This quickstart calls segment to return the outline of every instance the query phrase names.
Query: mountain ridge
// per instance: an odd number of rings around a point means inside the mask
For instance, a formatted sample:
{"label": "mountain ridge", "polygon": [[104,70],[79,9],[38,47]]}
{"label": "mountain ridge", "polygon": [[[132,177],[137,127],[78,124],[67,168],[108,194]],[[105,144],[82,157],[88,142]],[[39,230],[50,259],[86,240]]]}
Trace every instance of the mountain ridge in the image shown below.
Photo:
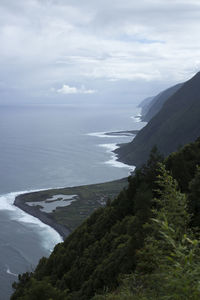
{"label": "mountain ridge", "polygon": [[147,103],[147,108],[145,104],[142,109],[142,121],[149,122],[161,109],[165,102],[181,88],[182,85],[183,87],[183,83],[182,83],[175,85],[159,93],[159,94],[152,98],[153,99],[149,102],[151,103]]}
{"label": "mountain ridge", "polygon": [[165,156],[174,151],[179,147],[195,140],[200,134],[200,71],[196,75],[182,85],[181,88],[166,101],[161,109],[149,122],[145,127],[143,127],[132,142],[126,144],[122,144],[120,148],[114,151],[118,154],[120,160],[122,160],[129,164],[140,166],[147,161],[148,155],[153,146],[156,145],[161,153]]}

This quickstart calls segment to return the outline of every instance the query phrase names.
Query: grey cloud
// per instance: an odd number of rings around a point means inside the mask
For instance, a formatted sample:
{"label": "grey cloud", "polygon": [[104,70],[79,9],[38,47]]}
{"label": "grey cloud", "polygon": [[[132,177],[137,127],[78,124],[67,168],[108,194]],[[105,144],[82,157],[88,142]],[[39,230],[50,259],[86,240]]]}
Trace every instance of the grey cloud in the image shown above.
{"label": "grey cloud", "polygon": [[22,0],[17,1],[9,0],[1,0],[0,5],[0,61],[1,65],[0,80],[9,86],[22,91],[44,91],[48,92],[52,88],[58,89],[66,81],[70,87],[84,84],[95,91],[98,80],[102,80],[106,90],[111,82],[122,81],[122,87],[126,80],[136,83],[139,78],[155,85],[156,80],[164,85],[184,80],[200,68],[200,43],[199,39],[200,19],[200,9],[199,0],[142,0],[138,2],[130,0],[117,1],[99,0]]}

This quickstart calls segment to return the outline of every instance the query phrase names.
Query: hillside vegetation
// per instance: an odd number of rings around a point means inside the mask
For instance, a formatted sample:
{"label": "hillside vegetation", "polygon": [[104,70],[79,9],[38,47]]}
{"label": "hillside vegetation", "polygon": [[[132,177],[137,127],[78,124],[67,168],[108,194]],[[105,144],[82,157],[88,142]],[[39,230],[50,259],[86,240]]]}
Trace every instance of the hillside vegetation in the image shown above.
{"label": "hillside vegetation", "polygon": [[134,140],[130,143],[122,145],[119,149],[115,150],[121,160],[133,165],[140,166],[147,161],[149,152],[154,145],[156,145],[161,153],[165,156],[176,150],[181,146],[193,141],[200,135],[200,73],[197,73],[194,77],[182,85],[164,104],[161,109],[150,121],[137,135]]}
{"label": "hillside vegetation", "polygon": [[[66,231],[68,236],[68,230],[72,231],[84,221],[96,208],[104,206],[107,199],[108,198],[112,199],[117,196],[122,189],[128,185],[127,177],[119,180],[97,184],[92,184],[88,185],[54,189],[50,189],[42,191],[32,192],[20,195],[15,199],[15,204],[22,209],[38,218],[41,218],[42,222],[43,222],[55,228],[64,237],[66,237],[65,233]],[[40,210],[43,203],[48,200],[57,195],[76,195],[76,201],[72,202],[71,205],[66,206],[62,207],[56,207],[53,211],[48,213]],[[40,205],[34,206],[29,206],[29,204],[34,202],[38,203],[39,200]],[[62,226],[60,230],[60,225]]]}
{"label": "hillside vegetation", "polygon": [[64,242],[57,245],[49,258],[42,258],[34,272],[24,274],[19,276],[19,282],[13,284],[15,291],[11,299],[29,300],[52,299],[58,300],[119,299],[200,299],[199,277],[200,273],[200,258],[198,232],[200,224],[200,169],[196,166],[200,165],[200,138],[197,141],[186,146],[163,161],[155,148],[151,152],[149,159],[146,165],[136,171],[135,175],[129,178],[129,185],[112,201],[107,201],[106,207],[98,209],[75,230]]}

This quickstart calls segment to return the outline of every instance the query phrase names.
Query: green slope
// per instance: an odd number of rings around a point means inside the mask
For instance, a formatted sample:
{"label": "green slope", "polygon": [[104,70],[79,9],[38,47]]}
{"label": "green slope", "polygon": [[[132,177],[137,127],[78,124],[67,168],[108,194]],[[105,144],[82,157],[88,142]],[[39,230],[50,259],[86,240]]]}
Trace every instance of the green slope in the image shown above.
{"label": "green slope", "polygon": [[188,81],[173,95],[166,101],[162,108],[150,121],[137,135],[135,139],[130,143],[122,145],[116,152],[119,156],[119,158],[128,163],[138,166],[142,165],[147,160],[149,152],[155,144],[161,153],[166,156],[167,155],[182,145],[195,140],[200,134],[200,73],[197,73],[193,78]]}
{"label": "green slope", "polygon": [[[127,177],[122,179],[103,183],[63,188],[51,189],[42,191],[32,192],[24,194],[17,196],[14,204],[29,213],[40,219],[45,223],[53,227],[65,238],[68,234],[68,230],[72,231],[84,221],[93,211],[99,207],[105,206],[105,202],[106,202],[108,198],[112,199],[118,195],[121,190],[128,185]],[[57,195],[76,195],[76,201],[72,202],[71,205],[62,207],[56,207],[52,212],[48,213],[42,212],[40,209],[43,204],[51,198]],[[40,202],[40,205],[34,206],[29,206],[29,202]]]}
{"label": "green slope", "polygon": [[[149,222],[152,216],[152,208],[155,207],[155,197],[159,198],[157,177],[160,173],[157,169],[157,163],[159,156],[156,152],[152,153],[146,166],[137,171],[135,175],[129,178],[129,186],[125,189],[111,202],[107,203],[106,207],[98,209],[62,243],[57,245],[49,259],[42,258],[34,273],[27,273],[20,276],[19,283],[14,284],[15,292],[11,299],[30,300],[47,300],[51,299],[56,300],[60,299],[71,300],[89,300],[97,293],[101,293],[107,289],[114,289],[118,286],[121,275],[131,273],[138,267],[138,263],[143,261],[138,261],[138,251],[144,248],[146,238],[149,234],[149,227],[145,225]],[[196,169],[196,165],[200,163],[200,139],[194,143],[187,146],[178,152],[170,156],[165,162],[167,167],[178,181],[180,186],[184,186],[184,191],[188,192],[189,182],[193,179]],[[198,203],[199,199],[193,197],[189,212],[193,213],[193,222],[196,226],[200,226],[200,221],[198,217],[200,210]],[[181,175],[185,172],[186,178]]]}

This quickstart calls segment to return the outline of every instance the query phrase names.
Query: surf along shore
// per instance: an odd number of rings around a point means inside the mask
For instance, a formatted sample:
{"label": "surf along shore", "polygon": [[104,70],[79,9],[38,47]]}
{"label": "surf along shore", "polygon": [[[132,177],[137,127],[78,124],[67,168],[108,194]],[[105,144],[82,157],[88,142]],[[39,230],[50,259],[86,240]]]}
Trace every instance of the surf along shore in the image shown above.
{"label": "surf along shore", "polygon": [[[120,191],[128,185],[127,178],[121,179],[103,183],[80,186],[44,190],[35,192],[31,192],[19,195],[15,198],[14,205],[31,215],[37,218],[57,231],[61,236],[64,239],[90,215],[93,211],[99,207],[105,206],[108,199],[112,199],[118,195]],[[122,131],[106,133],[104,135],[125,135],[125,134],[134,136],[138,133],[137,129],[132,131]],[[52,210],[44,210],[50,204],[51,206]],[[117,162],[117,155],[116,160]]]}

